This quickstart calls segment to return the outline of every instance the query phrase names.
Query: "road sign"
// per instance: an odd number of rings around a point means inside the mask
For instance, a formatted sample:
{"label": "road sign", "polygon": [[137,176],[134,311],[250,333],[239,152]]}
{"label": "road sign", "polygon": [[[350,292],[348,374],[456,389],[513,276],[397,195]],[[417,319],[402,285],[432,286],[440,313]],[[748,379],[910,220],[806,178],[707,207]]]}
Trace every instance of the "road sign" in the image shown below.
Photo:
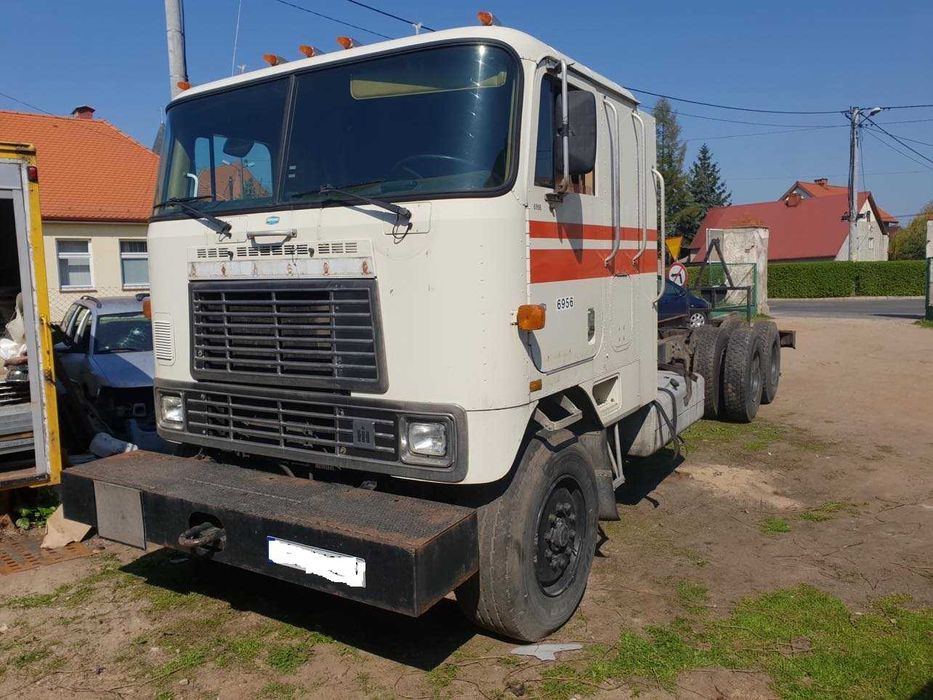
{"label": "road sign", "polygon": [[665,239],[665,243],[668,251],[671,257],[671,259],[676,260],[680,257],[680,252],[682,244],[683,238],[679,236],[677,237],[670,237]]}
{"label": "road sign", "polygon": [[687,280],[687,270],[685,266],[679,262],[675,262],[670,267],[668,273],[668,279],[672,282],[685,287]]}

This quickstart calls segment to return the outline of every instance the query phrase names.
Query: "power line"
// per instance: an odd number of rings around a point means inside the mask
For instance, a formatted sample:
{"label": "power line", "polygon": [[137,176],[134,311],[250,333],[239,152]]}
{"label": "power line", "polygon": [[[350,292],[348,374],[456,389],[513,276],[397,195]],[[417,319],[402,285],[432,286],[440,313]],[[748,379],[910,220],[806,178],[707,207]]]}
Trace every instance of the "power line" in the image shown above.
{"label": "power line", "polygon": [[915,149],[908,144],[903,142],[902,140],[874,122],[871,118],[866,116],[866,120],[899,144],[930,163],[933,164],[933,160],[921,152]]}
{"label": "power line", "polygon": [[56,115],[41,108],[24,101],[5,93],[0,92],[0,96],[44,114],[52,116],[56,116]]}
{"label": "power line", "polygon": [[838,114],[844,110],[807,111],[803,110],[777,110],[745,107],[741,107],[711,103],[682,98],[654,92],[634,87],[628,86],[628,89],[636,92],[670,100],[714,108],[747,112],[773,114],[806,115],[817,115]]}
{"label": "power line", "polygon": [[[720,122],[759,126],[779,127],[790,128],[812,128],[812,124],[796,123],[792,124],[730,119],[705,115],[699,115],[675,111],[676,117],[688,117]],[[653,110],[657,104],[649,106],[643,105],[646,110]],[[822,125],[825,126],[836,126],[834,125]]]}
{"label": "power line", "polygon": [[419,22],[414,22],[394,14],[358,1],[359,0],[345,0],[348,2],[372,11],[384,16],[400,21],[418,30],[423,29],[433,32],[436,31],[432,28]]}
{"label": "power line", "polygon": [[933,104],[920,104],[916,105],[903,105],[882,107],[883,110],[906,109],[927,108],[933,108]]}
{"label": "power line", "polygon": [[782,130],[741,134],[736,134],[702,137],[695,137],[684,139],[685,142],[696,141],[703,141],[747,137],[751,137],[773,135],[812,131],[819,130],[841,128],[845,128],[847,125],[832,125],[828,126],[824,126],[804,127]]}
{"label": "power line", "polygon": [[926,119],[903,120],[884,122],[885,125],[898,124],[908,124],[924,122],[933,122],[933,118],[924,118]]}
{"label": "power line", "polygon": [[387,39],[394,39],[392,37],[343,20],[338,19],[285,0],[272,0],[283,5],[291,7],[298,10],[347,27],[363,31],[376,36]]}
{"label": "power line", "polygon": [[[740,177],[730,177],[729,181],[744,181],[767,180],[795,180],[799,179],[799,174],[797,175],[778,175],[762,176]],[[891,171],[869,172],[866,175],[879,176],[926,174],[927,170],[912,170],[910,171]],[[830,178],[843,176],[846,174],[840,173],[827,175]]]}
{"label": "power line", "polygon": [[908,141],[926,146],[933,147],[933,143],[920,140],[906,137],[902,136],[898,136],[901,140]]}
{"label": "power line", "polygon": [[930,170],[933,170],[933,168],[925,163],[896,148],[876,134],[874,130],[868,129],[865,132],[887,147],[895,152],[919,165],[923,166]]}

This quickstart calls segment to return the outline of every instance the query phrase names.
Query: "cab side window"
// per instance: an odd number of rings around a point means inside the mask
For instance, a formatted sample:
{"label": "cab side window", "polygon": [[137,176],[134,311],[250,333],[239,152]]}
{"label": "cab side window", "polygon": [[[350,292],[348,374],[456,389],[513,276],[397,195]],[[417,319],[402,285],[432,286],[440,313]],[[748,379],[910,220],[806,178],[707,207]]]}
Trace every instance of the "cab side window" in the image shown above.
{"label": "cab side window", "polygon": [[[534,185],[553,188],[562,165],[555,162],[555,150],[554,145],[559,124],[560,116],[556,114],[558,98],[561,91],[561,82],[552,76],[543,76],[540,91]],[[587,174],[572,176],[572,191],[579,194],[594,195],[595,191],[594,171],[590,170]],[[572,86],[567,86],[570,91],[579,89]]]}

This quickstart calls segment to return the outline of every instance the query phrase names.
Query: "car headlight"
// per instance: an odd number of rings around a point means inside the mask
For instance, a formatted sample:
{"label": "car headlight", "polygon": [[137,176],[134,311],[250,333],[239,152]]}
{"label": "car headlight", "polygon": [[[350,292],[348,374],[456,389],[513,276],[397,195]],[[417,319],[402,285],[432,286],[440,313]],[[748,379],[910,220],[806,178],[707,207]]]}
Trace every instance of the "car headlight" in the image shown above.
{"label": "car headlight", "polygon": [[166,427],[175,428],[182,428],[184,424],[184,406],[182,397],[178,395],[165,394],[160,396],[160,423]]}

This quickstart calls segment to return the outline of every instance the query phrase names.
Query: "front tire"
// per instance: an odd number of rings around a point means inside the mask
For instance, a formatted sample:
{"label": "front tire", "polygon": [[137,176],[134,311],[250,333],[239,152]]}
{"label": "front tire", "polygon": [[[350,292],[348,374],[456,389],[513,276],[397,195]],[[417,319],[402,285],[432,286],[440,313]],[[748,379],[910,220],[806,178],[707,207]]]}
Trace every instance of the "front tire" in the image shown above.
{"label": "front tire", "polygon": [[538,439],[531,439],[504,493],[477,510],[479,543],[479,572],[456,590],[457,600],[467,617],[479,626],[513,639],[532,642],[542,639],[566,623],[574,613],[584,593],[595,550],[597,528],[598,502],[594,469],[585,449],[576,442],[554,450]]}

